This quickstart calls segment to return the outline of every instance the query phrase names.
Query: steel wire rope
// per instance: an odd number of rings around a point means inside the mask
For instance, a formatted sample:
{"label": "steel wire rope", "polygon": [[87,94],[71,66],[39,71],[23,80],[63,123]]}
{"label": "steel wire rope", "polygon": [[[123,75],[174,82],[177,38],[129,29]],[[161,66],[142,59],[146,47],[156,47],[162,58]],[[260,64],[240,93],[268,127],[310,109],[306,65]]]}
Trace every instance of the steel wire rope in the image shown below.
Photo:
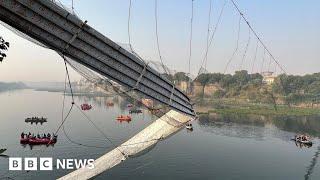
{"label": "steel wire rope", "polygon": [[241,61],[240,67],[239,70],[242,70],[243,66],[247,53],[248,48],[250,43],[251,37],[251,32],[249,28],[248,34],[248,38],[245,48]]}
{"label": "steel wire rope", "polygon": [[260,72],[262,74],[263,73],[263,69],[265,61],[266,49],[264,49],[262,60]]}
{"label": "steel wire rope", "polygon": [[257,56],[258,49],[259,45],[259,42],[257,38],[257,41],[255,51],[253,60],[251,70],[251,75],[253,73],[256,60]]}
{"label": "steel wire rope", "polygon": [[[101,148],[106,148],[108,147],[103,147],[99,146],[89,145],[82,143],[77,142],[71,139],[65,129],[65,127],[63,124],[62,129],[64,134],[68,141],[73,144],[86,147]],[[64,110],[65,102],[66,86],[66,82],[67,76],[66,74],[64,85],[63,99],[62,108],[62,121],[64,117]]]}
{"label": "steel wire rope", "polygon": [[239,16],[238,25],[237,38],[236,42],[236,46],[233,52],[226,65],[224,70],[224,74],[226,73],[228,68],[231,63],[231,62],[236,54],[239,48],[240,30],[241,32],[241,16]]}
{"label": "steel wire rope", "polygon": [[208,48],[206,49],[204,57],[201,63],[201,65],[198,72],[197,77],[195,79],[200,75],[201,71],[201,70],[203,67],[204,62],[208,55],[209,48],[211,47],[213,41],[218,27],[222,19],[222,17],[227,1],[228,0],[225,0],[220,12],[219,15],[218,19],[213,31],[212,35],[211,35]]}
{"label": "steel wire rope", "polygon": [[194,0],[191,0],[191,13],[190,26],[190,30],[189,45],[189,51],[188,66],[188,75],[190,76],[191,61],[192,55],[192,40],[193,36],[192,38],[193,34],[193,24],[194,8],[194,3],[193,5]]}
{"label": "steel wire rope", "polygon": [[273,60],[285,74],[286,72],[284,68],[279,62],[272,54],[271,52],[264,43],[253,28],[247,19],[243,14],[241,10],[240,10],[238,6],[234,1],[235,0],[231,0],[232,3],[237,11],[247,24],[248,26],[256,37],[267,52],[271,57]]}
{"label": "steel wire rope", "polygon": [[170,72],[167,72],[167,68],[166,70],[165,66],[163,62],[163,59],[161,53],[159,42],[158,26],[158,0],[155,0],[154,12],[155,20],[155,24],[156,40],[158,54],[162,67],[164,71],[167,75],[170,75]]}
{"label": "steel wire rope", "polygon": [[[210,34],[211,18],[212,4],[212,0],[209,1],[209,6],[208,19],[207,32],[206,45],[206,49],[210,48],[209,47],[209,40]],[[205,70],[207,67],[207,56],[205,56]]]}

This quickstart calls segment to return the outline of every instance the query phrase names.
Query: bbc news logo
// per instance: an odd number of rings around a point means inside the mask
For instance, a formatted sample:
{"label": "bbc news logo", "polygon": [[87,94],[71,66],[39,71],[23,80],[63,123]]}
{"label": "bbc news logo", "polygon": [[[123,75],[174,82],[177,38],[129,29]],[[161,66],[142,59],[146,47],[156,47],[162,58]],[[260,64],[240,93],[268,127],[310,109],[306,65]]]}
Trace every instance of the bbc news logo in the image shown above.
{"label": "bbc news logo", "polygon": [[53,161],[53,158],[49,157],[40,157],[42,158],[30,157],[23,158],[15,157],[11,157],[13,158],[9,158],[9,170],[14,171],[19,171],[23,170],[30,171],[38,171],[36,170],[45,171],[52,171],[54,167],[56,170],[63,169],[68,169],[68,170],[84,168],[93,169],[94,167],[94,159],[56,159],[56,161]]}

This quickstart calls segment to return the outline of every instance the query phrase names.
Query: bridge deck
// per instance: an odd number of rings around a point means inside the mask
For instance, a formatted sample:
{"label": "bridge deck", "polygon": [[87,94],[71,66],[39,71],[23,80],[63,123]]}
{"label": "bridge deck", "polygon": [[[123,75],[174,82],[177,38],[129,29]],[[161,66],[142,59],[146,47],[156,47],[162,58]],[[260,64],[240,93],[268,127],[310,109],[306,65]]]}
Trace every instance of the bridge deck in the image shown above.
{"label": "bridge deck", "polygon": [[[127,88],[134,88],[146,64],[133,54],[127,51],[82,21],[77,17],[49,0],[0,0],[0,20],[14,28],[54,50],[68,57],[92,70],[118,83]],[[151,67],[147,67],[136,89],[136,91],[145,96],[167,105],[178,111],[194,116],[194,112],[191,104],[189,98],[178,89],[173,87],[172,83],[163,77]]]}

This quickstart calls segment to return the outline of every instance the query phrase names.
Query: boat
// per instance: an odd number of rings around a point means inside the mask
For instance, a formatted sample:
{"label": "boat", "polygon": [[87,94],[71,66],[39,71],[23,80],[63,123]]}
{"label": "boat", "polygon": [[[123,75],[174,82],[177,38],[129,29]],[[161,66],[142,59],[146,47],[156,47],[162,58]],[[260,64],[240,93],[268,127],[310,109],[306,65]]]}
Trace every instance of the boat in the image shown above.
{"label": "boat", "polygon": [[192,132],[193,128],[193,127],[191,123],[187,123],[186,125],[186,129],[189,130],[191,130]]}
{"label": "boat", "polygon": [[54,144],[58,141],[57,140],[56,138],[49,139],[51,138],[31,138],[30,140],[29,138],[29,143],[27,144],[34,145],[49,145]]}
{"label": "boat", "polygon": [[8,149],[0,149],[0,154],[1,154],[7,150]]}
{"label": "boat", "polygon": [[296,135],[292,140],[296,141],[295,142],[307,145],[312,145],[313,143],[310,139],[310,137],[305,135]]}
{"label": "boat", "polygon": [[131,116],[127,115],[128,116],[122,115],[121,115],[116,118],[116,119],[121,122],[123,121],[130,122],[131,120]]}
{"label": "boat", "polygon": [[81,109],[85,111],[88,110],[92,109],[92,106],[88,104],[84,103],[86,104],[82,104],[81,107]]}
{"label": "boat", "polygon": [[23,135],[24,136],[21,136],[20,140],[20,144],[26,145],[24,144],[35,145],[52,145],[56,143],[57,141],[57,135],[55,135],[51,138],[52,137],[33,137],[26,135],[27,136]]}
{"label": "boat", "polygon": [[26,118],[25,121],[27,123],[32,123],[30,124],[35,123],[42,123],[47,122],[47,118],[41,117],[42,118],[36,117],[32,117],[30,118]]}
{"label": "boat", "polygon": [[131,114],[137,114],[142,113],[142,110],[140,109],[130,109],[129,112]]}

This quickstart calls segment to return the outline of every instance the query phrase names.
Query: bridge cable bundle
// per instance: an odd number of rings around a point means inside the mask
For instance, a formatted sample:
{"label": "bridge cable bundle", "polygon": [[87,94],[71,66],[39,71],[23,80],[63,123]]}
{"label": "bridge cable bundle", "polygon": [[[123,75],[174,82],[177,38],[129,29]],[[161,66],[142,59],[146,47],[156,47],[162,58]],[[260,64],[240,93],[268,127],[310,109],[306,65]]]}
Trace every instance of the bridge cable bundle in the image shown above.
{"label": "bridge cable bundle", "polygon": [[219,14],[219,16],[213,31],[210,38],[209,43],[205,50],[205,54],[203,58],[199,68],[198,73],[195,79],[201,74],[202,74],[202,73],[201,69],[202,71],[205,62],[207,62],[207,60],[206,60],[208,55],[209,49],[210,48],[212,44],[216,33],[220,23],[221,23],[222,19],[222,17],[225,7],[227,3],[227,0],[225,0]]}

